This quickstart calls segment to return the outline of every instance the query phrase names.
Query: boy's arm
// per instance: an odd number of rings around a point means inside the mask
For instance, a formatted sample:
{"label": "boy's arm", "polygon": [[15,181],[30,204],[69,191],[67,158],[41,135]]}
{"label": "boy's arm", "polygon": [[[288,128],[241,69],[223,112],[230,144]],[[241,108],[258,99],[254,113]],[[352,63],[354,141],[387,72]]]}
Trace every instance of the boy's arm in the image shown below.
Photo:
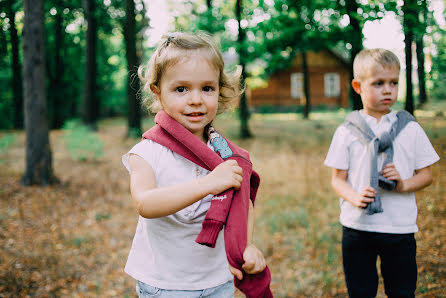
{"label": "boy's arm", "polygon": [[188,206],[210,194],[218,194],[231,187],[239,189],[242,179],[242,170],[234,159],[224,162],[215,168],[212,172],[205,176],[185,183],[164,187],[157,188],[155,175],[153,169],[144,159],[137,155],[131,154],[129,159],[130,171],[130,186],[131,194],[139,214],[143,217],[148,218],[154,218],[166,216],[174,213]]}
{"label": "boy's arm", "polygon": [[382,172],[383,176],[388,179],[397,181],[397,185],[395,190],[398,192],[415,192],[422,189],[426,187],[432,183],[432,173],[431,166],[426,167],[415,171],[415,175],[405,180],[401,179],[400,175],[393,163],[388,163],[384,168]]}
{"label": "boy's arm", "polygon": [[336,193],[342,198],[350,203],[354,206],[362,208],[366,208],[369,203],[373,202],[376,192],[371,186],[367,187],[360,193],[356,192],[347,182],[348,172],[347,170],[342,170],[333,168],[332,173],[332,177],[331,184]]}

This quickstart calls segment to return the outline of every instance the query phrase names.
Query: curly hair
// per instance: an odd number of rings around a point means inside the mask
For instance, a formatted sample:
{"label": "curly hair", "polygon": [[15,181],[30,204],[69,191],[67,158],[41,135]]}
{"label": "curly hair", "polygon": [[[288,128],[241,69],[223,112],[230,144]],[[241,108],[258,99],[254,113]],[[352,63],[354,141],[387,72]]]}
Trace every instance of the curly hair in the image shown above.
{"label": "curly hair", "polygon": [[204,58],[208,60],[219,72],[219,88],[218,113],[221,113],[233,107],[235,98],[241,95],[244,90],[240,83],[241,69],[231,73],[226,73],[224,69],[224,61],[221,53],[211,36],[203,32],[191,33],[175,32],[167,34],[162,37],[162,41],[153,54],[146,65],[141,65],[138,69],[138,76],[141,81],[143,93],[142,100],[142,105],[149,110],[155,113],[161,109],[161,104],[158,98],[152,92],[153,87],[159,87],[163,71],[181,61],[191,51],[201,51]]}

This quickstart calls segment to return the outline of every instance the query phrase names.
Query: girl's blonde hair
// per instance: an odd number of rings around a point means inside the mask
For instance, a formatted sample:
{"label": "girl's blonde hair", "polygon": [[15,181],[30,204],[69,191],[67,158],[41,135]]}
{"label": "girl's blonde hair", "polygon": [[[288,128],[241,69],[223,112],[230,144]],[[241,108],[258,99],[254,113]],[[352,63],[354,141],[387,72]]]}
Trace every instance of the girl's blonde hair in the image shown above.
{"label": "girl's blonde hair", "polygon": [[388,50],[380,48],[373,49],[365,49],[359,52],[356,56],[354,60],[353,65],[354,78],[357,80],[363,80],[367,75],[369,70],[374,66],[379,65],[385,68],[391,68],[396,67],[400,71],[400,63],[398,57],[392,52]]}
{"label": "girl's blonde hair", "polygon": [[203,51],[204,56],[219,72],[219,98],[218,113],[221,113],[233,106],[234,99],[239,96],[243,91],[240,82],[240,70],[232,73],[226,73],[224,70],[224,62],[220,51],[217,46],[209,35],[203,32],[193,33],[183,33],[175,32],[163,36],[162,41],[149,60],[146,66],[141,65],[138,69],[138,75],[142,84],[142,90],[146,93],[142,97],[142,103],[145,108],[155,113],[161,110],[161,104],[158,98],[153,94],[152,87],[159,87],[163,71],[177,63],[186,56],[184,51],[198,50]]}

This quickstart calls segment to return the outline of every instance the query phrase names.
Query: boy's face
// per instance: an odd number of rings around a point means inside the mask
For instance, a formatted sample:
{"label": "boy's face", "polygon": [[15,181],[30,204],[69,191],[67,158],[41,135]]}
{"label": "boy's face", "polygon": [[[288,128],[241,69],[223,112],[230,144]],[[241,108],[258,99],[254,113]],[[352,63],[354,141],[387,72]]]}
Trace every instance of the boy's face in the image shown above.
{"label": "boy's face", "polygon": [[197,53],[189,55],[174,65],[170,66],[163,72],[159,86],[152,90],[160,102],[163,110],[192,133],[204,141],[203,133],[205,128],[215,117],[217,112],[219,96],[219,72],[207,60]]}
{"label": "boy's face", "polygon": [[354,89],[361,97],[365,113],[378,119],[378,122],[384,114],[389,113],[392,106],[396,101],[398,95],[399,67],[382,67],[381,65],[377,65],[372,67],[361,81],[357,80],[353,80],[352,85]]}

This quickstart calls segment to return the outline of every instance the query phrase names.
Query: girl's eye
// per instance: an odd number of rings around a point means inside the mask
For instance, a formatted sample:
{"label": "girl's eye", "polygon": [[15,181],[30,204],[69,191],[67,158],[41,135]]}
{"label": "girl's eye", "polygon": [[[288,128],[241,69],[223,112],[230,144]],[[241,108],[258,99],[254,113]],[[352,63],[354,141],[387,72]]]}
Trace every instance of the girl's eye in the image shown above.
{"label": "girl's eye", "polygon": [[203,91],[208,92],[210,92],[214,90],[214,88],[210,86],[205,86],[203,89]]}
{"label": "girl's eye", "polygon": [[178,87],[177,86],[176,91],[181,93],[186,91],[186,88],[181,86],[182,87]]}

